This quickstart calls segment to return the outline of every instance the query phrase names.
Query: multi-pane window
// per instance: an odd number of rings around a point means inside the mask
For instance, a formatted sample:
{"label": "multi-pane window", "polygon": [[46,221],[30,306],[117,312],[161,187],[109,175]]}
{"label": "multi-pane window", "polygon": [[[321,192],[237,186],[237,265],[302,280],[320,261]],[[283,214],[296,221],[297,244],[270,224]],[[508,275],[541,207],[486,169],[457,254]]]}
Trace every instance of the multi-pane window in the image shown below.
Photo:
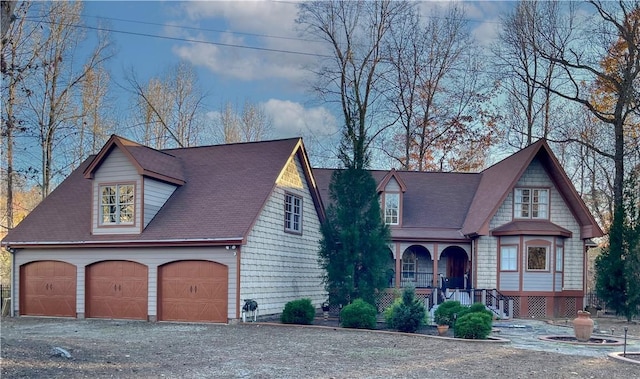
{"label": "multi-pane window", "polygon": [[556,260],[555,271],[559,272],[563,271],[563,255],[564,251],[563,246],[557,246],[556,249]]}
{"label": "multi-pane window", "polygon": [[385,223],[391,225],[399,225],[399,193],[387,193],[384,195],[385,201],[385,206],[384,210],[385,214]]}
{"label": "multi-pane window", "polygon": [[500,252],[500,269],[503,271],[517,271],[517,246],[502,246]]}
{"label": "multi-pane window", "polygon": [[302,233],[302,198],[288,193],[285,196],[285,218],[284,222],[285,226],[285,231],[297,233]]}
{"label": "multi-pane window", "polygon": [[100,186],[100,216],[101,224],[105,225],[116,224],[134,224],[134,209],[135,205],[134,184],[115,184],[113,185],[106,185]]}
{"label": "multi-pane window", "polygon": [[407,279],[411,280],[415,279],[416,267],[416,254],[410,251],[404,253],[402,259],[402,279]]}
{"label": "multi-pane window", "polygon": [[547,247],[528,247],[527,254],[527,270],[542,271],[548,271],[547,258]]}
{"label": "multi-pane window", "polygon": [[519,188],[515,190],[514,201],[514,217],[519,218],[525,218],[544,219],[548,218],[549,198],[549,193],[548,189]]}

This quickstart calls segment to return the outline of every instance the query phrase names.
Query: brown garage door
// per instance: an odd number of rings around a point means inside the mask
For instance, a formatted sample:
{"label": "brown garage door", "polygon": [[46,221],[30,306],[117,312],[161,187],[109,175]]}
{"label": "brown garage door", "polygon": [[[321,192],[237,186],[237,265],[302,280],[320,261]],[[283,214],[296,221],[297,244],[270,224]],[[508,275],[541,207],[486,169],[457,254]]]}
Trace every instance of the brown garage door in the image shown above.
{"label": "brown garage door", "polygon": [[208,261],[176,261],[159,267],[158,319],[168,321],[226,322],[227,322],[228,296],[228,266]]}
{"label": "brown garage door", "polygon": [[148,289],[148,270],[146,266],[138,263],[127,261],[105,261],[93,264],[87,267],[86,272],[86,317],[95,318],[138,319],[147,320]]}
{"label": "brown garage door", "polygon": [[76,266],[67,263],[56,261],[37,261],[20,266],[20,314],[25,315],[50,316],[76,317]]}

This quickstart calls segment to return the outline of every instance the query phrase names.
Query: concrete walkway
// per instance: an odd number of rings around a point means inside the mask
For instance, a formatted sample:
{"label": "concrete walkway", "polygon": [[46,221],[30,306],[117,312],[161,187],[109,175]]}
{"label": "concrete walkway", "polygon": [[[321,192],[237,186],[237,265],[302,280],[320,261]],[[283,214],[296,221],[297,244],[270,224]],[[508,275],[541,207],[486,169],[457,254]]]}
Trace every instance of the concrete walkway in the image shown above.
{"label": "concrete walkway", "polygon": [[[573,344],[558,342],[552,342],[540,340],[540,336],[559,335],[574,336],[573,329],[570,323],[567,326],[553,325],[541,320],[513,319],[513,320],[496,321],[493,323],[494,331],[493,335],[511,340],[511,346],[518,348],[531,350],[551,352],[563,354],[596,357],[601,357],[613,352],[623,351],[624,346],[605,346]],[[640,340],[627,338],[627,352],[640,352]],[[617,331],[615,335],[595,333],[591,337],[610,338],[618,340],[624,340],[624,335]]]}

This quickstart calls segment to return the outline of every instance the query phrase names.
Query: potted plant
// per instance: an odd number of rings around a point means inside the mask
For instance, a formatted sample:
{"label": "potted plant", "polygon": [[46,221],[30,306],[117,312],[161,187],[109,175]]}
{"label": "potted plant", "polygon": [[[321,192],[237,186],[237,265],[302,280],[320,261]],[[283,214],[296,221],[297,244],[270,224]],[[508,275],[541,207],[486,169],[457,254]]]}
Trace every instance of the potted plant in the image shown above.
{"label": "potted plant", "polygon": [[459,301],[445,301],[437,307],[434,313],[434,321],[436,324],[438,329],[438,333],[442,335],[446,333],[448,329],[454,325],[457,313],[462,309]]}

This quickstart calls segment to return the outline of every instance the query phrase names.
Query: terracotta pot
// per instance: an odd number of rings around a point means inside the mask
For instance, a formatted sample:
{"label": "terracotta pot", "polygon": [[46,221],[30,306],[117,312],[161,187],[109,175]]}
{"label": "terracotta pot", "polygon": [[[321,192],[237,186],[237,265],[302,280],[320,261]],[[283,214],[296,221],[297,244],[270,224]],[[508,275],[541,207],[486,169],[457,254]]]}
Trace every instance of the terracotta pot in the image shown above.
{"label": "terracotta pot", "polygon": [[590,339],[593,329],[594,322],[590,317],[590,313],[586,311],[581,311],[581,310],[577,312],[577,318],[574,319],[573,322],[574,331],[576,339],[581,342],[586,342]]}
{"label": "terracotta pot", "polygon": [[447,332],[449,328],[449,326],[447,325],[439,325],[437,326],[438,334],[441,336],[445,335]]}

